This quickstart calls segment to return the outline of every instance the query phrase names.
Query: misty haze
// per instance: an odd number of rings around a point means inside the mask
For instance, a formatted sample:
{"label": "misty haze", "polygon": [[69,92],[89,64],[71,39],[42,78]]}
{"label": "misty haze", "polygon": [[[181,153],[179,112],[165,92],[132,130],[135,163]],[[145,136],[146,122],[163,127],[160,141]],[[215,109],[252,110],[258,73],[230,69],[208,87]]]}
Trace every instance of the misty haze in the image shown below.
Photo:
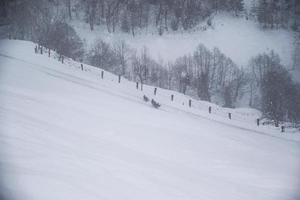
{"label": "misty haze", "polygon": [[0,199],[9,200],[300,200],[300,0],[0,0]]}

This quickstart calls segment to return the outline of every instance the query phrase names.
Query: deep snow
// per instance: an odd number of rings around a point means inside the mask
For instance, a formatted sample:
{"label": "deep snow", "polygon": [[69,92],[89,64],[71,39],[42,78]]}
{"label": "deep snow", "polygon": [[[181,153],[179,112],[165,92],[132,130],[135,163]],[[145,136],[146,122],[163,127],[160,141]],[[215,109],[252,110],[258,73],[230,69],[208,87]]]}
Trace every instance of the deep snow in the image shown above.
{"label": "deep snow", "polygon": [[[62,64],[46,55],[34,54],[34,44],[29,42],[0,40],[0,122],[1,166],[7,190],[17,199],[27,200],[80,199],[158,199],[190,199],[217,200],[221,199],[240,200],[268,200],[299,199],[300,141],[299,133],[281,133],[276,129],[269,127],[255,127],[257,113],[246,109],[230,110],[233,114],[233,120],[226,119],[227,110],[205,102],[193,102],[192,109],[186,105],[189,98],[174,92],[158,89],[155,99],[162,103],[161,109],[156,109],[142,100],[143,93],[152,98],[153,87],[145,86],[145,92],[135,90],[135,84],[125,80],[118,84],[115,76],[105,72],[104,80],[100,80],[100,70],[85,65],[86,72],[79,69],[79,63],[66,60],[66,64]],[[213,114],[207,115],[207,105],[213,105]],[[175,93],[175,102],[170,102],[170,96]]]}

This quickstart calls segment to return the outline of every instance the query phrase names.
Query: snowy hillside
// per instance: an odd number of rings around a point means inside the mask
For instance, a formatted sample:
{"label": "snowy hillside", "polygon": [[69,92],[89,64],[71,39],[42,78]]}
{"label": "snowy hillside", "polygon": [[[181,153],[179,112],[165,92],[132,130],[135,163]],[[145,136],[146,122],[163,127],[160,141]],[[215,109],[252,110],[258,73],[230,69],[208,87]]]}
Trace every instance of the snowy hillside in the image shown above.
{"label": "snowy hillside", "polygon": [[121,40],[126,41],[132,48],[141,49],[145,46],[149,49],[151,56],[157,60],[162,59],[166,62],[169,61],[173,61],[177,58],[193,52],[200,43],[211,49],[218,47],[225,55],[229,57],[237,64],[244,67],[248,65],[249,60],[259,54],[273,50],[278,53],[282,60],[282,63],[286,65],[291,65],[292,60],[291,58],[293,47],[294,38],[292,33],[288,31],[280,29],[278,30],[261,30],[258,25],[258,24],[251,20],[247,20],[244,18],[237,18],[230,15],[222,14],[218,14],[212,18],[212,27],[207,27],[207,23],[205,22],[199,25],[197,30],[186,32],[170,32],[163,35],[159,36],[156,29],[150,29],[144,30],[139,34],[134,37],[132,35],[118,32],[112,34],[108,33],[105,26],[96,26],[94,31],[91,31],[88,24],[80,21],[72,21],[71,23],[81,38],[86,40],[88,47],[92,45],[95,41],[95,40],[100,38],[112,44]]}
{"label": "snowy hillside", "polygon": [[[145,86],[144,92],[135,89],[135,83],[122,79],[119,84],[117,77],[105,71],[103,80],[100,76],[101,70],[85,65],[84,71],[80,71],[80,64],[66,59],[64,64],[51,57],[34,53],[35,44],[23,41],[0,40],[0,131],[1,153],[0,164],[5,181],[4,189],[16,199],[28,200],[79,199],[93,200],[106,199],[116,200],[123,199],[189,200],[193,199],[214,200],[224,199],[233,200],[279,200],[286,199],[295,200],[299,199],[300,144],[300,136],[298,132],[280,133],[279,129],[261,126],[257,127],[255,123],[258,113],[248,109],[224,109],[208,103],[192,100],[192,108],[188,106],[189,97],[158,88],[157,95],[153,97],[153,87]],[[162,104],[161,108],[155,110],[150,103],[143,102],[143,94],[155,99]],[[208,114],[208,106],[212,106],[213,114]],[[232,121],[227,118],[228,112],[232,112]],[[170,94],[174,94],[174,102],[170,101]]]}

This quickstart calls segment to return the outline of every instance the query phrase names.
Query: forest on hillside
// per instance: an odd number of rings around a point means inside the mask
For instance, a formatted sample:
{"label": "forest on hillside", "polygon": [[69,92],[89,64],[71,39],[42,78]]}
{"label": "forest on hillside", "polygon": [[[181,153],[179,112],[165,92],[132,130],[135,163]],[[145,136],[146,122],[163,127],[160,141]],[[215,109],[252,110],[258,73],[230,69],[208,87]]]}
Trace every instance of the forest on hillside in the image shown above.
{"label": "forest on hillside", "polygon": [[118,30],[130,33],[134,35],[137,29],[141,29],[149,26],[153,26],[157,28],[158,34],[162,34],[170,29],[174,31],[181,29],[188,30],[193,28],[203,21],[207,21],[208,26],[210,17],[214,14],[220,12],[227,12],[237,16],[242,15],[248,19],[256,20],[263,28],[269,28],[273,29],[280,28],[285,28],[294,30],[298,30],[300,25],[300,2],[296,0],[258,0],[252,2],[250,11],[244,11],[244,0],[65,0],[61,1],[57,0],[5,0],[1,2],[1,8],[0,12],[3,23],[8,23],[12,25],[12,32],[19,37],[26,37],[34,31],[42,31],[48,23],[58,20],[80,18],[90,25],[90,29],[93,30],[95,25],[105,25],[108,32],[114,32]]}

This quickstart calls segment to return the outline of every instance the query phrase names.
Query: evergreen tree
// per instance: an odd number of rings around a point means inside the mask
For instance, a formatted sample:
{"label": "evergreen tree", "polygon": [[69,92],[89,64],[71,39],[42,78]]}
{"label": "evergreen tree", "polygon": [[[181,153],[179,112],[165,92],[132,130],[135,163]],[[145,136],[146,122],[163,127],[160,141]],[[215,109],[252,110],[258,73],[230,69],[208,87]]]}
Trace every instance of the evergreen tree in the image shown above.
{"label": "evergreen tree", "polygon": [[124,13],[122,18],[121,21],[121,30],[124,32],[129,33],[130,31],[130,26],[127,14],[125,13]]}
{"label": "evergreen tree", "polygon": [[263,78],[261,90],[262,94],[262,110],[264,115],[268,118],[273,120],[277,124],[281,121],[285,120],[285,116],[287,115],[288,107],[286,97],[292,82],[290,77],[288,73],[284,68],[280,67],[281,68],[272,68],[265,73]]}
{"label": "evergreen tree", "polygon": [[223,94],[224,102],[224,107],[231,108],[233,108],[232,93],[232,89],[230,85],[226,85],[224,88]]}
{"label": "evergreen tree", "polygon": [[228,6],[229,10],[231,10],[235,13],[236,17],[242,10],[243,12],[244,7],[243,0],[228,0]]}
{"label": "evergreen tree", "polygon": [[268,5],[267,0],[259,0],[258,5],[256,10],[257,14],[255,15],[257,15],[257,19],[260,24],[262,24],[263,27],[266,28],[268,23]]}

